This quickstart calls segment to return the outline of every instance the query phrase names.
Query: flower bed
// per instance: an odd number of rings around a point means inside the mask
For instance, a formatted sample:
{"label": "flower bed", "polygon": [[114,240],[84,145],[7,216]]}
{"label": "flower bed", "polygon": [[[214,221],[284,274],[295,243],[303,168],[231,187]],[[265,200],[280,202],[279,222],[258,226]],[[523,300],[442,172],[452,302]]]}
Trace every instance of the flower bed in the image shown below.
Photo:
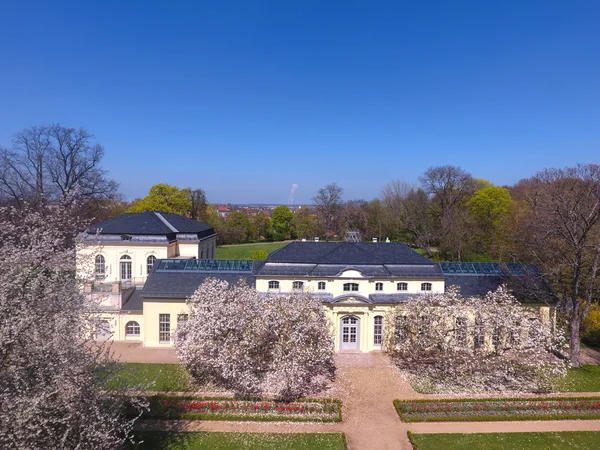
{"label": "flower bed", "polygon": [[600,397],[589,397],[585,398],[539,398],[493,399],[460,399],[440,400],[394,401],[396,409],[401,418],[405,422],[442,421],[500,421],[523,420],[555,420],[578,419],[600,419]]}
{"label": "flower bed", "polygon": [[142,418],[165,419],[214,420],[282,421],[308,421],[331,422],[341,421],[341,401],[332,399],[302,400],[291,403],[286,403],[271,401],[249,400],[237,400],[229,398],[206,398],[190,396],[179,397],[158,395],[148,398],[150,405],[150,411],[144,413]]}

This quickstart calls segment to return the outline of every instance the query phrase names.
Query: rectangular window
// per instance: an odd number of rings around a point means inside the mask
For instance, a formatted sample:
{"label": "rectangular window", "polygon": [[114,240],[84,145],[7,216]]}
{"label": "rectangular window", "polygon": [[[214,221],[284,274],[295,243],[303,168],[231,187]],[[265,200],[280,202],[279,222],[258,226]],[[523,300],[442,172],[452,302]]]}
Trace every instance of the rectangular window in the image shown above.
{"label": "rectangular window", "polygon": [[170,314],[159,314],[159,341],[162,343],[166,343],[170,342],[171,335],[170,322]]}
{"label": "rectangular window", "polygon": [[379,346],[382,344],[382,338],[383,318],[380,316],[376,316],[374,319],[374,345]]}

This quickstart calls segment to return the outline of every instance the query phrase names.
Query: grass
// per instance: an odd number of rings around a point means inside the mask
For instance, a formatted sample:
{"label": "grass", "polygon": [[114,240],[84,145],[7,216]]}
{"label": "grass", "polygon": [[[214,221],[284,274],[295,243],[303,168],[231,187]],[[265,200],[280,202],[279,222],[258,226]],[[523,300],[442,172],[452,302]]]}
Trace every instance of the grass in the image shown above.
{"label": "grass", "polygon": [[155,383],[147,388],[148,390],[164,392],[216,391],[223,390],[213,386],[201,386],[194,384],[193,380],[184,367],[178,364],[150,363],[119,363],[120,370],[116,379],[109,383],[108,388],[115,388],[118,386],[133,387],[138,385],[147,386],[154,382]]}
{"label": "grass", "polygon": [[279,402],[258,400],[240,400],[230,398],[156,395],[148,397],[150,405],[150,410],[143,413],[142,417],[148,419],[211,420],[256,421],[283,421],[306,422],[341,422],[341,401],[333,399],[303,399],[288,404]]}
{"label": "grass", "polygon": [[274,242],[272,243],[244,244],[234,245],[218,246],[216,250],[216,259],[243,259],[247,260],[251,259],[254,252],[258,250],[263,250],[270,253],[289,243],[287,242]]}
{"label": "grass", "polygon": [[587,449],[600,448],[600,432],[584,432],[552,432],[484,433],[460,434],[447,433],[431,434],[420,434],[408,433],[415,450],[435,450],[440,449],[449,450],[458,449],[513,450],[525,449],[529,450],[544,449]]}
{"label": "grass", "polygon": [[251,449],[272,450],[280,449],[291,450],[347,450],[345,435],[341,433],[295,433],[291,434],[269,433],[234,433],[212,432],[183,432],[161,431],[143,431],[134,433],[134,439],[145,441],[139,444],[128,444],[128,450],[190,450],[194,449],[227,450],[247,450]]}
{"label": "grass", "polygon": [[426,400],[394,400],[395,407],[402,421],[407,422],[449,422],[488,421],[556,420],[583,419],[600,419],[600,397],[575,397],[567,398],[547,397],[545,398],[497,398]]}
{"label": "grass", "polygon": [[569,369],[566,379],[559,384],[558,388],[559,390],[563,390],[567,392],[600,392],[600,365],[586,365],[579,368],[573,369]]}

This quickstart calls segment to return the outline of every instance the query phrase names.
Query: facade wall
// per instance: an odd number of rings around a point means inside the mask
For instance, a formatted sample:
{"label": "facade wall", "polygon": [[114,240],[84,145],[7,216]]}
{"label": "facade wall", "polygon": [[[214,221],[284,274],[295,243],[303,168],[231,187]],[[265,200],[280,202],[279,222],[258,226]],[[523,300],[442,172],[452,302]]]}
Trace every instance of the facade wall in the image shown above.
{"label": "facade wall", "polygon": [[[173,345],[172,334],[175,330],[177,326],[178,315],[182,314],[186,314],[190,311],[183,299],[158,299],[154,300],[145,299],[144,304],[143,324],[144,330],[144,346],[149,347],[168,347]],[[171,339],[167,342],[160,342],[159,319],[159,314],[168,314],[170,322]]]}
{"label": "facade wall", "polygon": [[[143,321],[144,317],[142,311],[136,312],[114,311],[112,312],[102,312],[100,315],[100,320],[103,320],[109,323],[111,334],[111,340],[128,341],[143,341],[144,337],[144,330]],[[128,322],[135,321],[140,325],[140,336],[127,336],[125,329]]]}
{"label": "facade wall", "polygon": [[[405,293],[412,294],[421,293],[421,283],[431,283],[433,289],[428,292],[443,293],[445,284],[443,279],[425,279],[415,280],[399,278],[395,279],[371,279],[355,276],[354,277],[328,278],[290,277],[260,277],[256,279],[256,287],[259,292],[269,292],[269,281],[279,281],[280,285],[279,292],[292,292],[294,281],[302,281],[304,284],[304,289],[309,290],[314,293],[330,293],[335,297],[341,295],[352,293],[367,297],[371,294],[384,294]],[[356,283],[360,286],[358,291],[344,291],[344,283]],[[406,282],[409,288],[405,291],[397,291],[397,285],[400,282]],[[383,285],[383,291],[377,291],[375,285],[380,281]],[[325,290],[318,290],[318,282],[325,282]]]}
{"label": "facade wall", "polygon": [[78,275],[87,279],[95,279],[95,258],[98,254],[104,256],[105,262],[105,278],[102,280],[97,280],[98,283],[109,284],[114,281],[121,281],[120,264],[121,259],[124,255],[128,255],[131,259],[132,274],[132,281],[136,284],[143,284],[147,277],[147,259],[151,254],[158,259],[162,259],[176,256],[177,244],[162,245],[156,244],[147,246],[137,245],[114,245],[110,244],[101,246],[93,246],[89,245],[78,250],[77,255],[77,267]]}

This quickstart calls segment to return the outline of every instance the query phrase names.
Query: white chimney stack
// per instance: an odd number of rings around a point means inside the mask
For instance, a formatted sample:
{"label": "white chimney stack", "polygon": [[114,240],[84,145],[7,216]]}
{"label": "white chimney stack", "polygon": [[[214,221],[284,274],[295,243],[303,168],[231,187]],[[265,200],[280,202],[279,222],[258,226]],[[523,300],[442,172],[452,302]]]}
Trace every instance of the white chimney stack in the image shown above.
{"label": "white chimney stack", "polygon": [[389,237],[386,237],[386,241],[384,242],[389,243],[390,241]]}
{"label": "white chimney stack", "polygon": [[379,238],[374,237],[373,239],[372,237],[372,242],[375,243],[377,243],[378,239]]}
{"label": "white chimney stack", "polygon": [[319,237],[315,237],[314,241],[315,239],[315,242],[319,242]]}

